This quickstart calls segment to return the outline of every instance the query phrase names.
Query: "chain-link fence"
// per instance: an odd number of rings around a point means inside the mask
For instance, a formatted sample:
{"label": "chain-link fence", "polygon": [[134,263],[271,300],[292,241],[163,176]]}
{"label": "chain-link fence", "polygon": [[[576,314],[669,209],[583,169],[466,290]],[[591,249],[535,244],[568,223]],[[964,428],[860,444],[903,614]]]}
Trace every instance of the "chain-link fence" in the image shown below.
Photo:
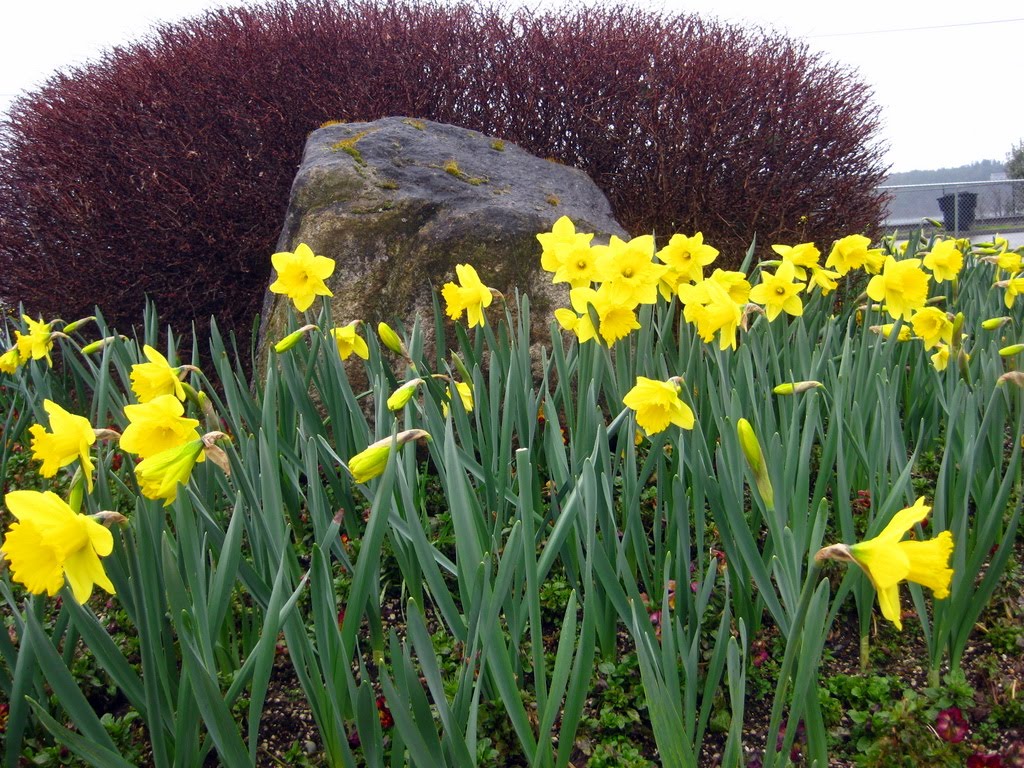
{"label": "chain-link fence", "polygon": [[906,229],[919,226],[931,228],[930,220],[937,222],[949,233],[957,237],[1017,233],[1024,233],[1024,179],[1013,180],[884,186],[880,188],[890,196],[885,226],[890,229]]}

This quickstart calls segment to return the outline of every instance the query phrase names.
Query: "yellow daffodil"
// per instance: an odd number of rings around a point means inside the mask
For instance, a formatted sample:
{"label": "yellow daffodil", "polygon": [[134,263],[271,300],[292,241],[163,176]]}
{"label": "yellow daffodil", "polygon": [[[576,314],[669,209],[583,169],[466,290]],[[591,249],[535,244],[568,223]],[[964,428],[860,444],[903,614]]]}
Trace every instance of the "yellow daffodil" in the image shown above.
{"label": "yellow daffodil", "polygon": [[654,238],[648,234],[625,241],[615,236],[611,237],[607,246],[595,246],[596,256],[597,279],[609,293],[612,302],[632,309],[639,304],[653,304],[657,302],[659,280],[668,270],[667,266],[652,261],[655,250]]}
{"label": "yellow daffodil", "polygon": [[803,243],[795,246],[779,245],[772,245],[772,250],[780,256],[784,262],[788,262],[794,265],[796,277],[802,280],[807,280],[807,269],[819,268],[820,250],[812,243]]}
{"label": "yellow daffodil", "polygon": [[811,274],[807,282],[807,290],[809,291],[814,287],[819,288],[823,296],[826,296],[838,287],[838,283],[836,278],[840,277],[839,273],[826,269],[815,266],[811,266]]}
{"label": "yellow daffodil", "polygon": [[955,279],[963,267],[964,261],[963,254],[957,248],[957,242],[953,240],[942,240],[937,242],[929,253],[924,256],[923,263],[926,268],[931,271],[935,282],[942,282]]}
{"label": "yellow daffodil", "polygon": [[937,599],[948,598],[953,572],[949,565],[954,545],[952,534],[945,530],[935,538],[928,540],[903,540],[904,535],[916,524],[923,521],[931,509],[920,497],[912,506],[899,511],[880,534],[872,539],[851,545],[838,544],[823,548],[816,555],[815,560],[835,559],[857,564],[866,574],[876,589],[882,614],[898,628],[902,629],[898,584],[906,580],[928,587]]}
{"label": "yellow daffodil", "polygon": [[[365,449],[349,459],[348,468],[355,482],[363,483],[382,474],[386,467],[391,452],[393,440],[390,436],[370,445]],[[401,431],[394,437],[394,443],[399,447],[411,441],[423,438],[430,438],[429,432],[419,429]]]}
{"label": "yellow daffodil", "polygon": [[[597,290],[587,287],[577,288],[570,290],[570,299],[573,309],[578,315],[573,328],[581,344],[599,335],[610,346],[633,331],[641,327],[633,308],[636,305],[627,305],[616,301],[613,291],[607,284],[602,284]],[[592,304],[599,318],[599,331],[593,327],[588,308]],[[555,313],[564,328],[570,321],[565,313]]]}
{"label": "yellow daffodil", "polygon": [[736,304],[742,307],[748,302],[751,286],[744,273],[738,271],[715,269],[709,279],[724,288],[728,293],[731,300]]}
{"label": "yellow daffodil", "polygon": [[[896,323],[890,323],[888,324],[870,326],[869,330],[880,335],[891,338],[896,331]],[[913,339],[913,335],[911,327],[906,324],[902,324],[899,328],[897,339],[900,342],[906,342]]]}
{"label": "yellow daffodil", "polygon": [[[803,312],[803,305],[799,295],[802,285],[794,281],[797,276],[797,268],[793,262],[784,259],[774,275],[763,270],[761,274],[761,282],[752,288],[749,295],[750,301],[763,305],[768,319],[772,321],[782,312],[799,317]],[[778,248],[783,246],[772,246]]]}
{"label": "yellow daffodil", "polygon": [[164,507],[169,505],[177,498],[178,486],[188,483],[195,464],[203,460],[204,440],[198,437],[150,455],[135,466],[135,475],[143,495],[147,498],[155,500],[164,500]]}
{"label": "yellow daffodil", "polygon": [[996,259],[996,263],[999,270],[1013,274],[1021,271],[1024,266],[1024,260],[1019,252],[1015,251],[1005,250],[998,255]]}
{"label": "yellow daffodil", "polygon": [[467,318],[468,327],[482,326],[485,324],[484,308],[490,305],[493,297],[492,290],[483,284],[476,271],[471,265],[456,265],[458,284],[451,282],[446,283],[442,289],[442,295],[446,303],[446,314],[453,320],[458,320],[465,311]]}
{"label": "yellow daffodil", "polygon": [[17,346],[13,346],[2,354],[0,354],[0,371],[7,374],[13,374],[22,362],[20,354]]}
{"label": "yellow daffodil", "polygon": [[[473,411],[474,406],[473,391],[471,385],[466,382],[454,382],[455,389],[458,394],[464,410],[468,413]],[[447,391],[448,398],[450,401],[454,395],[450,385]]]}
{"label": "yellow daffodil", "polygon": [[577,233],[573,222],[566,216],[562,216],[554,223],[550,232],[539,233],[536,236],[542,247],[541,265],[544,270],[552,273],[556,272],[566,258],[567,253],[578,247],[589,248],[590,243],[594,236],[592,233]]}
{"label": "yellow daffodil", "polygon": [[923,307],[927,299],[929,277],[919,266],[922,260],[914,258],[897,260],[891,256],[887,256],[880,274],[872,277],[867,286],[867,294],[872,300],[884,302],[886,310],[891,317],[908,319],[914,311]]}
{"label": "yellow daffodil", "polygon": [[328,257],[315,255],[311,248],[304,243],[300,243],[294,252],[280,252],[272,255],[272,264],[277,273],[277,279],[269,287],[269,291],[288,296],[293,302],[297,311],[302,312],[311,306],[316,296],[333,296],[324,281],[334,272],[335,261]]}
{"label": "yellow daffodil", "polygon": [[841,276],[845,275],[852,270],[862,268],[870,274],[877,274],[885,261],[881,249],[870,249],[871,240],[863,235],[850,235],[836,241],[825,263],[825,267],[833,269]]}
{"label": "yellow daffodil", "polygon": [[41,461],[40,474],[44,477],[53,477],[61,467],[66,466],[79,458],[89,491],[93,487],[92,473],[94,468],[90,453],[90,447],[96,440],[95,432],[88,419],[70,413],[53,401],[46,399],[43,404],[44,411],[48,414],[50,428],[48,432],[41,424],[33,424],[29,429],[32,438],[31,449],[35,459]]}
{"label": "yellow daffodil", "polygon": [[996,283],[996,287],[1001,287],[1006,289],[1004,296],[1004,302],[1007,309],[1012,309],[1016,296],[1024,292],[1024,274],[1022,274]]}
{"label": "yellow daffodil", "polygon": [[703,279],[703,267],[711,264],[719,254],[718,250],[703,242],[703,235],[701,231],[690,237],[680,234],[673,235],[666,246],[659,250],[656,255],[659,259],[678,275],[677,283],[697,283]]}
{"label": "yellow daffodil", "polygon": [[566,282],[572,287],[578,287],[589,286],[597,277],[596,254],[589,244],[578,242],[564,246],[560,251],[563,257],[551,281],[555,283]]}
{"label": "yellow daffodil", "polygon": [[183,401],[186,397],[183,385],[179,377],[178,372],[161,353],[149,345],[145,345],[142,350],[148,362],[133,365],[130,373],[131,387],[140,403],[149,401],[160,395],[169,394],[174,396],[179,400]]}
{"label": "yellow daffodil", "polygon": [[917,311],[911,316],[910,321],[914,334],[922,339],[926,351],[935,347],[941,342],[950,343],[952,338],[953,324],[947,313],[935,307],[927,307]]}
{"label": "yellow daffodil", "polygon": [[352,322],[345,326],[333,328],[330,332],[335,341],[338,352],[342,360],[346,360],[353,353],[364,360],[369,358],[369,351],[366,342],[357,332],[357,322]]}
{"label": "yellow daffodil", "polygon": [[665,381],[655,380],[638,376],[635,385],[623,398],[623,404],[636,412],[636,422],[648,436],[665,430],[671,423],[684,429],[692,429],[694,424],[694,414],[687,404],[680,399],[681,379],[675,377]]}
{"label": "yellow daffodil", "polygon": [[[695,283],[680,283],[677,288],[677,293],[684,308],[690,307],[692,305],[703,305],[707,303],[711,300],[708,292],[708,286],[711,280],[702,280]],[[690,317],[686,319],[690,322]]]}
{"label": "yellow daffodil", "polygon": [[51,491],[18,490],[5,495],[5,504],[17,521],[7,531],[0,553],[10,564],[12,577],[31,593],[55,595],[67,580],[75,600],[82,603],[88,600],[95,584],[113,595],[114,589],[99,558],[111,554],[114,539],[108,529],[91,517],[74,512],[66,502]]}
{"label": "yellow daffodil", "polygon": [[580,324],[581,318],[571,309],[563,307],[554,310],[554,316],[559,325],[563,330],[571,332],[578,332],[578,328]]}
{"label": "yellow daffodil", "polygon": [[947,370],[950,354],[950,347],[946,344],[941,343],[936,346],[936,351],[929,357],[933,366],[937,371],[941,372]]}
{"label": "yellow daffodil", "polygon": [[684,305],[684,319],[693,324],[704,342],[709,343],[716,333],[720,333],[719,342],[721,350],[728,348],[736,349],[737,331],[743,316],[741,305],[737,304],[719,281],[708,279],[693,285],[680,285],[679,290],[680,298]]}
{"label": "yellow daffodil", "polygon": [[22,315],[22,319],[26,324],[28,331],[27,336],[16,329],[15,334],[15,341],[20,359],[24,362],[30,359],[46,359],[48,364],[52,365],[50,351],[53,346],[51,324],[43,322],[41,318],[37,322],[26,315]]}
{"label": "yellow daffodil", "polygon": [[120,439],[121,450],[147,458],[199,438],[199,420],[184,417],[184,406],[172,395],[161,395],[148,402],[125,407],[125,414],[129,422]]}
{"label": "yellow daffodil", "polygon": [[660,277],[658,283],[658,291],[661,296],[666,302],[670,302],[677,293],[680,286],[689,284],[682,278],[684,277],[670,266]]}

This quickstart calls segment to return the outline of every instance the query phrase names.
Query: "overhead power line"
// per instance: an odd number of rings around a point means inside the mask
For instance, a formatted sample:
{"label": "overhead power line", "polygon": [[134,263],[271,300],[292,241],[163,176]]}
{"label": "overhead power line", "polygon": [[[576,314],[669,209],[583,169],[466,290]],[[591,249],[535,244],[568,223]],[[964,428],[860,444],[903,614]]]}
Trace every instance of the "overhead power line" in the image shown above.
{"label": "overhead power line", "polygon": [[1009,19],[973,22],[894,28],[846,32],[815,34],[807,35],[808,38],[839,37],[910,32],[989,25],[1013,23],[1024,21],[1024,17]]}

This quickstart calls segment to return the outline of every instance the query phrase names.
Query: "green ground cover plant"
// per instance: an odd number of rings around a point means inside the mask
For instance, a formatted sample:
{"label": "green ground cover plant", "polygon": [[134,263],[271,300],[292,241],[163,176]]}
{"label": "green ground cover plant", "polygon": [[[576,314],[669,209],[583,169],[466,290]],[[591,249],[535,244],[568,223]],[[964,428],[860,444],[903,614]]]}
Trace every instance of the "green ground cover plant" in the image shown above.
{"label": "green ground cover plant", "polygon": [[[716,269],[717,251],[699,235],[673,237],[659,250],[650,236],[598,246],[564,219],[539,237],[538,257],[556,280],[570,283],[570,304],[551,318],[531,318],[528,296],[500,296],[470,264],[438,290],[430,347],[423,329],[333,316],[324,281],[334,262],[304,247],[275,255],[272,289],[295,301],[292,325],[262,369],[213,326],[206,355],[180,348],[150,306],[135,338],[107,325],[101,314],[73,322],[9,316],[0,339],[3,491],[0,665],[4,764],[199,765],[461,766],[474,765],[1018,765],[1021,749],[1004,735],[1024,725],[1015,694],[992,700],[988,727],[978,721],[973,673],[980,635],[996,651],[1021,647],[1019,541],[1022,418],[1021,255],[999,240],[980,245],[912,233],[907,241],[841,238],[825,257],[812,243],[772,246],[777,259],[755,263],[751,248],[739,270]],[[270,748],[266,735],[285,707],[308,713],[312,737]],[[530,350],[530,323],[550,325],[551,345]],[[370,386],[355,392],[347,372],[354,365]]]}

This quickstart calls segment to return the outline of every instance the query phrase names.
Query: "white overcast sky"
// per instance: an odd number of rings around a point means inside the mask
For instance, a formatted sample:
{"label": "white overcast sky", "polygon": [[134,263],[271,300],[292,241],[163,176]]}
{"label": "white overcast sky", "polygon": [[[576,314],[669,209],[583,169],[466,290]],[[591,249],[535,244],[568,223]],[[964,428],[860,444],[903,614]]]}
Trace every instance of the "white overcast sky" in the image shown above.
{"label": "white overcast sky", "polygon": [[[639,5],[705,14],[729,22],[771,26],[799,38],[836,61],[853,66],[873,88],[883,116],[882,140],[890,146],[886,158],[896,171],[950,167],[985,159],[1003,160],[1013,144],[1024,139],[1024,83],[1020,44],[1024,36],[1024,5],[1017,0],[930,0],[928,4],[903,0],[836,2],[829,0],[660,0],[660,5],[634,0]],[[142,37],[155,24],[196,15],[209,8],[253,2],[243,0],[0,0],[0,113],[20,93],[33,88],[58,69],[87,62],[107,48]],[[559,5],[557,1],[535,0],[529,4]]]}

